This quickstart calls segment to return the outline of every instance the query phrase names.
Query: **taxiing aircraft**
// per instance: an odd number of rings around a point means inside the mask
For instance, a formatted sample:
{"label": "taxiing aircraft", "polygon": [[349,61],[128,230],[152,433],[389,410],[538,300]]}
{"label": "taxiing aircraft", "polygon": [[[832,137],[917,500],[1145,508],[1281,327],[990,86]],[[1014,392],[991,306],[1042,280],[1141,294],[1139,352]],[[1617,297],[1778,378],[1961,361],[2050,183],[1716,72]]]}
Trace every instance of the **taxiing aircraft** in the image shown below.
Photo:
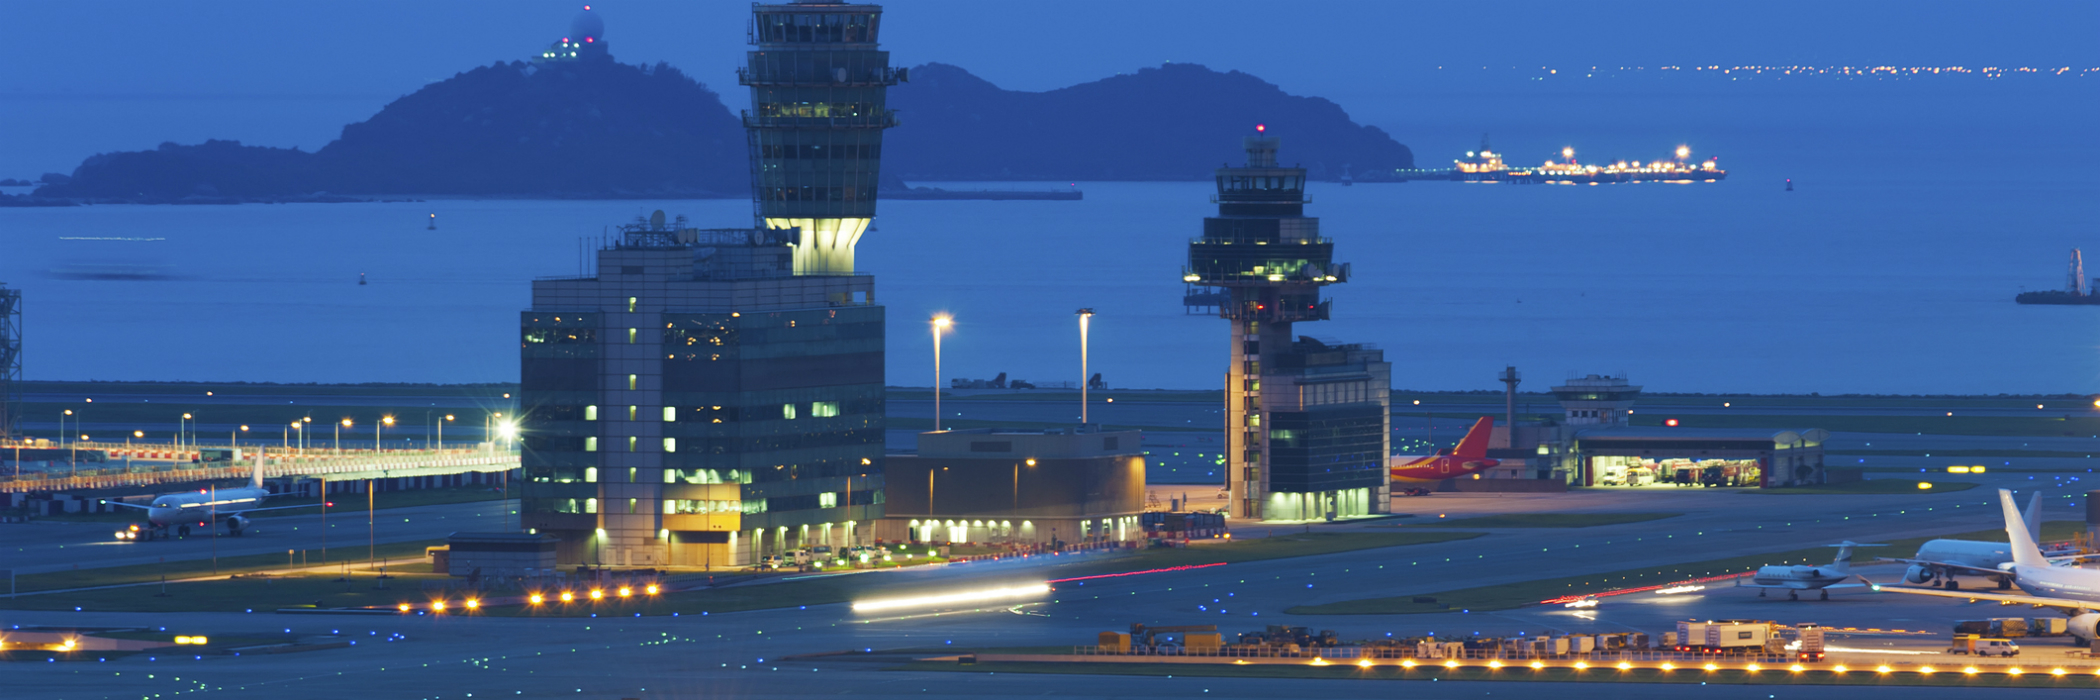
{"label": "taxiing aircraft", "polygon": [[[1844,582],[1852,576],[1850,569],[1856,547],[1883,546],[1878,544],[1863,544],[1847,541],[1837,545],[1830,545],[1838,548],[1837,556],[1831,564],[1818,566],[1804,565],[1771,565],[1760,567],[1747,584],[1738,582],[1736,587],[1787,590],[1789,600],[1798,600],[1798,592],[1805,590],[1820,590],[1822,600],[1829,600],[1828,591],[1834,588],[1859,588],[1862,584]],[[1765,590],[1760,590],[1759,597],[1765,597]]]}
{"label": "taxiing aircraft", "polygon": [[[230,536],[239,536],[249,521],[247,515],[256,512],[311,507],[317,504],[263,508],[260,504],[271,495],[263,483],[263,458],[257,455],[249,487],[204,490],[157,495],[146,506],[104,499],[103,503],[146,511],[149,527],[145,530],[146,539],[165,538],[173,534],[186,537],[190,534],[191,524],[210,529],[214,520],[224,522]],[[118,537],[129,539],[123,532]]]}
{"label": "taxiing aircraft", "polygon": [[1395,455],[1389,458],[1389,470],[1392,484],[1428,484],[1451,478],[1473,474],[1498,465],[1499,460],[1485,458],[1493,423],[1492,417],[1481,417],[1449,453],[1430,456]]}
{"label": "taxiing aircraft", "polygon": [[1999,494],[2009,541],[2011,561],[2000,568],[2013,576],[2013,584],[2027,594],[1967,592],[1933,588],[1883,585],[1867,581],[1874,591],[1957,598],[1971,602],[1994,601],[2004,605],[2024,605],[2053,608],[2069,616],[2068,631],[2082,647],[2095,640],[2096,628],[2100,625],[2100,587],[2100,570],[2058,565],[2043,555],[2028,527],[2027,519],[2017,510],[2011,491],[2000,489]]}

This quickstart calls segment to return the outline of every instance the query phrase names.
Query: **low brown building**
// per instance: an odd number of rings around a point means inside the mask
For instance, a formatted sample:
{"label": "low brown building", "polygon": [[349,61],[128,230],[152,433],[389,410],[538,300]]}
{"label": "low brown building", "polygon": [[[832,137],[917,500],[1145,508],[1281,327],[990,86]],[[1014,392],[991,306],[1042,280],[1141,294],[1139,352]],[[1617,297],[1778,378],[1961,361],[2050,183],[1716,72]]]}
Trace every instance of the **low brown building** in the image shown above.
{"label": "low brown building", "polygon": [[981,429],[921,433],[917,455],[889,455],[886,460],[885,516],[877,523],[877,537],[885,541],[1019,545],[1140,540],[1144,533],[1137,519],[1144,505],[1145,466],[1139,431],[1106,432],[1072,429],[1044,431]]}

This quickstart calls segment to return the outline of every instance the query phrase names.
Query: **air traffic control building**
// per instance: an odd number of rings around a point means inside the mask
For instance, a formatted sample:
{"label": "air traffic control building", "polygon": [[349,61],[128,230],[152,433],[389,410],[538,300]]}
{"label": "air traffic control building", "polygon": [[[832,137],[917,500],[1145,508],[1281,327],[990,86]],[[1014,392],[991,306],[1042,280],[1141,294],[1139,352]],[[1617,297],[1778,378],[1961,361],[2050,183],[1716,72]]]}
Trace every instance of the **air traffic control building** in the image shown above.
{"label": "air traffic control building", "polygon": [[626,226],[597,256],[593,275],[534,282],[531,309],[521,314],[523,526],[556,537],[559,563],[617,566],[734,566],[801,546],[843,546],[871,539],[870,524],[883,516],[884,308],[875,303],[873,278],[853,269],[853,248],[873,218],[882,130],[896,122],[883,96],[900,77],[877,46],[880,6],[798,2],[754,5],[753,44],[739,79],[751,89],[753,110],[746,112],[756,210],[753,228],[701,229],[661,215]]}
{"label": "air traffic control building", "polygon": [[1218,215],[1204,219],[1202,236],[1190,242],[1183,280],[1190,286],[1184,302],[1192,312],[1212,312],[1229,321],[1230,363],[1225,376],[1225,454],[1232,516],[1285,521],[1358,516],[1387,511],[1391,367],[1381,351],[1367,345],[1330,343],[1294,334],[1294,324],[1328,319],[1332,302],[1320,296],[1326,286],[1348,281],[1350,265],[1333,261],[1333,242],[1320,234],[1318,218],[1305,216],[1305,169],[1277,164],[1278,137],[1260,135],[1245,137],[1246,165],[1216,170]]}

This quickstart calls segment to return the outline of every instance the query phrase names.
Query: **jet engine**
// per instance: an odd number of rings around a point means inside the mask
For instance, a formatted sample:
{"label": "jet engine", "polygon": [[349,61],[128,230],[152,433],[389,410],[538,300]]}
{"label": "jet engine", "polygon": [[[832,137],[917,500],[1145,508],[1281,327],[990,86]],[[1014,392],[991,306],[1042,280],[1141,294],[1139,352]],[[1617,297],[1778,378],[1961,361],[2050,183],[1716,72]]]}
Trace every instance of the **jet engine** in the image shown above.
{"label": "jet engine", "polygon": [[231,531],[237,532],[245,528],[250,523],[244,516],[235,515],[229,516],[226,520],[227,527]]}
{"label": "jet engine", "polygon": [[2069,635],[2079,642],[2081,646],[2089,644],[2096,638],[2096,626],[2100,626],[2100,613],[2084,613],[2072,617],[2067,624],[2067,631]]}
{"label": "jet engine", "polygon": [[1920,564],[1913,564],[1908,567],[1903,577],[1906,582],[1916,584],[1921,584],[1929,582],[1935,578],[1934,573],[1930,568]]}

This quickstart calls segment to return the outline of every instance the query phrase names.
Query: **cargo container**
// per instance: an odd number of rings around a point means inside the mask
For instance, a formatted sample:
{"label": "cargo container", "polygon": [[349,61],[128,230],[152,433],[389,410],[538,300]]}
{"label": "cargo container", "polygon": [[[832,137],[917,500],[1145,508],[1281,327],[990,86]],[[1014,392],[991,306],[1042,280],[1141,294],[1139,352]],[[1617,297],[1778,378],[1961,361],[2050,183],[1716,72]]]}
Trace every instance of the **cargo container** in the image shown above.
{"label": "cargo container", "polygon": [[1104,650],[1121,653],[1128,653],[1131,648],[1131,638],[1128,633],[1108,631],[1099,633],[1097,645]]}

